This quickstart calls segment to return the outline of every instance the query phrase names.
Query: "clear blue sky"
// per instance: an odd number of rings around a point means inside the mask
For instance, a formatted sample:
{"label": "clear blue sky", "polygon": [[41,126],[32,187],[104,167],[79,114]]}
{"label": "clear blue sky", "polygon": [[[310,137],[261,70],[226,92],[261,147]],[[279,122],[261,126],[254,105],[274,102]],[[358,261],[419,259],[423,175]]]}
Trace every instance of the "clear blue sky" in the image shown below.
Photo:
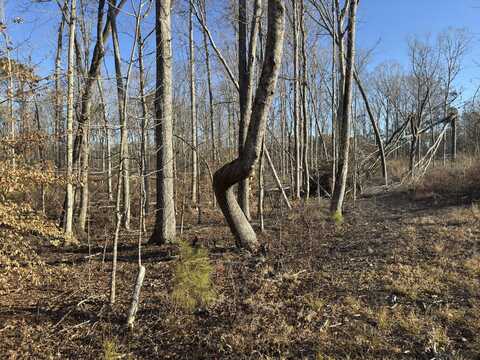
{"label": "clear blue sky", "polygon": [[438,33],[449,27],[460,28],[467,28],[473,36],[470,50],[465,58],[463,71],[457,83],[465,89],[464,98],[471,96],[480,83],[480,60],[476,63],[480,55],[480,0],[360,0],[359,14],[358,41],[359,45],[367,49],[375,48],[373,59],[374,63],[379,63],[386,60],[394,60],[405,66],[407,62],[407,38],[412,35],[425,36],[430,35],[433,40]]}
{"label": "clear blue sky", "polygon": [[[457,83],[465,89],[465,97],[469,97],[480,83],[480,62],[476,65],[476,60],[480,55],[480,0],[361,0],[359,9],[358,42],[359,47],[369,49],[375,47],[373,58],[374,65],[386,60],[393,60],[405,65],[407,61],[407,38],[413,35],[425,36],[430,33],[431,38],[435,38],[437,34],[448,27],[467,28],[473,36],[471,48],[465,59],[465,70]],[[9,24],[15,16],[22,17],[25,22],[20,25],[11,24],[8,28],[15,46],[27,40],[29,41],[20,47],[21,51],[20,57],[26,60],[30,57],[34,63],[38,64],[42,73],[52,69],[54,52],[56,39],[55,32],[58,25],[58,11],[56,5],[47,3],[33,4],[31,0],[5,0],[5,13]],[[213,0],[215,10],[219,10],[225,0]]]}

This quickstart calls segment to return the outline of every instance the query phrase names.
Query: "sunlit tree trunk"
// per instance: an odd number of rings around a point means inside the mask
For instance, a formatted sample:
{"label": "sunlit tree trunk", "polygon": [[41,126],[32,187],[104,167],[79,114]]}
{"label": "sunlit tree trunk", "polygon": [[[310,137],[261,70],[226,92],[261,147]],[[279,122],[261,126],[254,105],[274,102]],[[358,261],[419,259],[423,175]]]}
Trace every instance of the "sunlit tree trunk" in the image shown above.
{"label": "sunlit tree trunk", "polygon": [[171,39],[171,0],[156,0],[156,28],[157,74],[155,104],[156,117],[155,122],[155,135],[157,151],[157,193],[155,229],[149,242],[161,244],[175,241],[176,228],[174,196],[174,165],[173,142],[172,97],[172,62]]}
{"label": "sunlit tree trunk", "polygon": [[259,247],[256,235],[246,215],[239,205],[233,191],[233,186],[250,176],[259,158],[266,127],[268,113],[273,100],[277,80],[282,57],[284,31],[285,23],[285,11],[284,0],[268,0],[268,28],[264,63],[253,106],[244,148],[238,158],[220,168],[215,174],[213,179],[214,187],[218,202],[230,228],[236,239],[237,245],[254,251]]}
{"label": "sunlit tree trunk", "polygon": [[138,36],[138,44],[137,42],[138,50],[139,74],[139,83],[140,99],[142,111],[141,132],[141,155],[140,164],[141,168],[140,171],[142,177],[144,197],[144,213],[149,214],[149,192],[148,169],[148,138],[147,134],[148,124],[148,113],[147,104],[145,96],[145,73],[143,59],[143,50],[144,44],[142,38],[141,29],[139,29]]}
{"label": "sunlit tree trunk", "polygon": [[74,57],[75,53],[74,48],[74,42],[76,22],[76,0],[71,0],[69,27],[70,25],[69,36],[68,58],[67,73],[67,117],[66,132],[67,141],[66,145],[67,157],[67,173],[66,196],[65,221],[65,235],[68,237],[72,237],[73,233],[73,209],[74,205],[73,176],[73,134],[74,100]]}
{"label": "sunlit tree trunk", "polygon": [[[57,34],[57,45],[55,59],[55,162],[58,169],[61,167],[65,160],[64,155],[63,141],[60,140],[64,131],[63,126],[64,119],[63,116],[63,95],[61,87],[61,69],[63,45],[63,36],[65,20],[65,17],[62,13],[62,18],[60,22]],[[63,8],[66,10],[68,6],[68,1],[65,1]]]}
{"label": "sunlit tree trunk", "polygon": [[130,229],[130,191],[129,168],[128,132],[126,113],[125,109],[126,105],[126,90],[123,79],[121,58],[120,51],[120,46],[117,29],[116,18],[114,11],[116,4],[116,0],[110,0],[109,7],[109,15],[111,24],[112,40],[113,44],[117,91],[117,101],[120,130],[120,159],[122,171],[120,175],[123,179],[122,183],[123,187],[122,196],[123,194],[123,214],[122,218],[123,224],[126,229]]}
{"label": "sunlit tree trunk", "polygon": [[306,43],[305,17],[304,0],[301,0],[299,12],[300,18],[300,26],[302,42],[301,45],[302,61],[301,78],[302,82],[301,91],[303,130],[303,186],[305,194],[305,198],[308,199],[310,190],[309,187],[310,180],[309,165],[309,116],[307,112],[306,100],[307,84],[307,66]]}
{"label": "sunlit tree trunk", "polygon": [[193,205],[197,204],[198,200],[197,190],[198,186],[198,165],[197,142],[197,123],[196,100],[196,86],[195,63],[194,43],[193,34],[193,9],[190,3],[189,22],[189,59],[190,81],[190,109],[191,131],[192,156],[191,163],[191,201]]}
{"label": "sunlit tree trunk", "polygon": [[342,217],[342,212],[348,174],[349,150],[349,141],[351,122],[351,114],[352,92],[355,55],[356,16],[357,6],[357,0],[351,0],[349,8],[349,17],[347,33],[347,48],[343,92],[343,99],[341,102],[342,109],[341,114],[341,120],[338,167],[335,183],[335,188],[332,196],[330,210],[337,217]]}
{"label": "sunlit tree trunk", "polygon": [[301,186],[302,182],[301,165],[302,167],[301,158],[301,127],[299,105],[299,95],[300,90],[299,83],[299,50],[298,11],[298,7],[297,2],[300,0],[292,0],[293,16],[292,14],[293,24],[293,110],[294,132],[295,162],[295,196],[298,200],[301,195]]}

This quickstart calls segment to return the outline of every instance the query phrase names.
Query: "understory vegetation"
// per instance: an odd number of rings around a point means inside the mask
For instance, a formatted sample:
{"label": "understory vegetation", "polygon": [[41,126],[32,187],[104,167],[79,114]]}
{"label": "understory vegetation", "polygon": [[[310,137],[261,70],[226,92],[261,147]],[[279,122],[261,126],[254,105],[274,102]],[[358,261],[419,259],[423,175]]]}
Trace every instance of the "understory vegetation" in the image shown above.
{"label": "understory vegetation", "polygon": [[478,34],[470,30],[472,6],[468,1],[251,0],[0,0],[0,360],[33,359],[118,359],[333,360],[372,359],[480,360],[480,107],[477,84]]}
{"label": "understory vegetation", "polygon": [[[107,304],[111,254],[111,243],[104,250],[105,240],[100,229],[92,230],[89,244],[58,246],[40,235],[27,236],[29,248],[18,247],[25,240],[17,238],[17,229],[3,226],[2,252],[9,254],[9,265],[1,267],[0,308],[2,342],[0,352],[7,357],[110,359],[127,358],[219,358],[406,359],[474,359],[480,352],[480,343],[477,335],[480,331],[480,257],[478,251],[480,232],[480,211],[474,186],[478,165],[473,163],[461,172],[458,167],[432,169],[423,182],[399,187],[394,190],[368,193],[347,207],[343,223],[332,222],[324,199],[294,204],[294,211],[269,206],[276,204],[275,193],[265,199],[268,219],[261,241],[266,245],[266,253],[253,257],[232,247],[230,237],[218,211],[205,211],[201,223],[185,230],[180,245],[144,247],[142,257],[147,273],[134,332],[127,331],[124,324],[135,273],[137,251],[133,232],[123,232],[118,271],[118,303],[111,309]],[[198,220],[196,211],[185,210],[185,223],[194,223]],[[46,223],[36,223],[39,235]]]}

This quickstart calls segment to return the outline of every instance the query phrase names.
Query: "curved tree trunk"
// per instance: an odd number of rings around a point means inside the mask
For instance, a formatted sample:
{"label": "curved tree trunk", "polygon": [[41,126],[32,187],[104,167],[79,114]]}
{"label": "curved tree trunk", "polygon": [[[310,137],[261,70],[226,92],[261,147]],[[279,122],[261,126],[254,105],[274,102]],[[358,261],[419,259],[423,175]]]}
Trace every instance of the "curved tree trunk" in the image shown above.
{"label": "curved tree trunk", "polygon": [[268,113],[272,103],[282,57],[285,20],[285,8],[283,0],[268,0],[268,29],[265,58],[261,75],[254,102],[249,126],[243,150],[237,159],[223,166],[214,174],[213,181],[214,190],[220,207],[235,238],[238,246],[244,247],[251,251],[255,251],[258,246],[256,235],[246,216],[240,207],[233,191],[233,186],[248,177],[252,172],[257,162],[261,152],[262,141],[265,134]]}

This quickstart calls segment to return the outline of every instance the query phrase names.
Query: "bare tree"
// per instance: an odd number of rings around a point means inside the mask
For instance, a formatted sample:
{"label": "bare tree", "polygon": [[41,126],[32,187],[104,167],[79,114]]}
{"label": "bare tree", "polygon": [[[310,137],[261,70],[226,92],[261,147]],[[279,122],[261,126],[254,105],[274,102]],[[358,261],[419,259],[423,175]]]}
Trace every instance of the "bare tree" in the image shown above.
{"label": "bare tree", "polygon": [[74,100],[74,42],[76,23],[76,0],[71,0],[69,26],[70,26],[69,35],[67,78],[67,122],[66,126],[67,144],[66,148],[67,152],[67,172],[66,195],[66,202],[65,231],[65,235],[68,237],[72,237],[73,233],[73,210],[74,205],[73,176],[73,134]]}
{"label": "bare tree", "polygon": [[174,194],[174,165],[173,142],[172,99],[172,61],[171,38],[171,0],[156,0],[156,37],[157,65],[156,70],[157,74],[155,104],[155,138],[157,150],[156,178],[157,194],[155,221],[155,227],[150,242],[159,244],[175,241],[176,229]]}
{"label": "bare tree", "polygon": [[[347,36],[347,48],[345,69],[343,79],[341,107],[341,116],[339,146],[338,169],[336,173],[335,187],[332,196],[330,208],[335,217],[341,217],[343,204],[346,188],[348,174],[348,170],[351,116],[352,93],[355,55],[356,15],[358,0],[351,0],[349,6]],[[339,58],[343,56],[339,51]]]}
{"label": "bare tree", "polygon": [[220,168],[214,175],[214,188],[219,205],[236,239],[238,245],[253,251],[258,247],[256,235],[245,214],[236,200],[233,190],[233,186],[248,177],[252,172],[259,158],[266,127],[268,112],[272,103],[282,57],[285,22],[284,18],[285,12],[284,0],[268,0],[268,26],[265,55],[262,71],[256,93],[244,148],[238,158]]}
{"label": "bare tree", "polygon": [[[247,51],[247,4],[246,0],[239,0],[238,20],[239,32],[238,39],[239,43],[238,48],[239,95],[240,103],[239,143],[239,153],[240,157],[244,150],[252,109],[253,82],[255,73],[255,67],[258,31],[259,27],[261,12],[261,0],[255,0],[249,45]],[[250,219],[249,196],[249,182],[247,177],[239,182],[238,191],[238,195],[240,206],[248,219]]]}
{"label": "bare tree", "polygon": [[[438,45],[445,69],[446,74],[442,79],[444,89],[443,104],[443,117],[447,116],[452,102],[457,98],[458,94],[452,89],[453,83],[461,70],[462,65],[462,61],[467,50],[470,40],[465,29],[449,29],[439,35],[438,41]],[[452,132],[451,137],[451,146],[452,160],[455,160],[456,156],[456,120],[451,123]],[[443,140],[443,161],[445,166],[446,156],[446,137]]]}
{"label": "bare tree", "polygon": [[189,11],[189,59],[190,81],[190,109],[191,131],[192,157],[191,166],[191,201],[194,206],[198,201],[197,189],[198,185],[198,165],[197,142],[197,122],[196,99],[196,86],[195,63],[194,43],[193,24],[193,9],[192,4],[190,4]]}

